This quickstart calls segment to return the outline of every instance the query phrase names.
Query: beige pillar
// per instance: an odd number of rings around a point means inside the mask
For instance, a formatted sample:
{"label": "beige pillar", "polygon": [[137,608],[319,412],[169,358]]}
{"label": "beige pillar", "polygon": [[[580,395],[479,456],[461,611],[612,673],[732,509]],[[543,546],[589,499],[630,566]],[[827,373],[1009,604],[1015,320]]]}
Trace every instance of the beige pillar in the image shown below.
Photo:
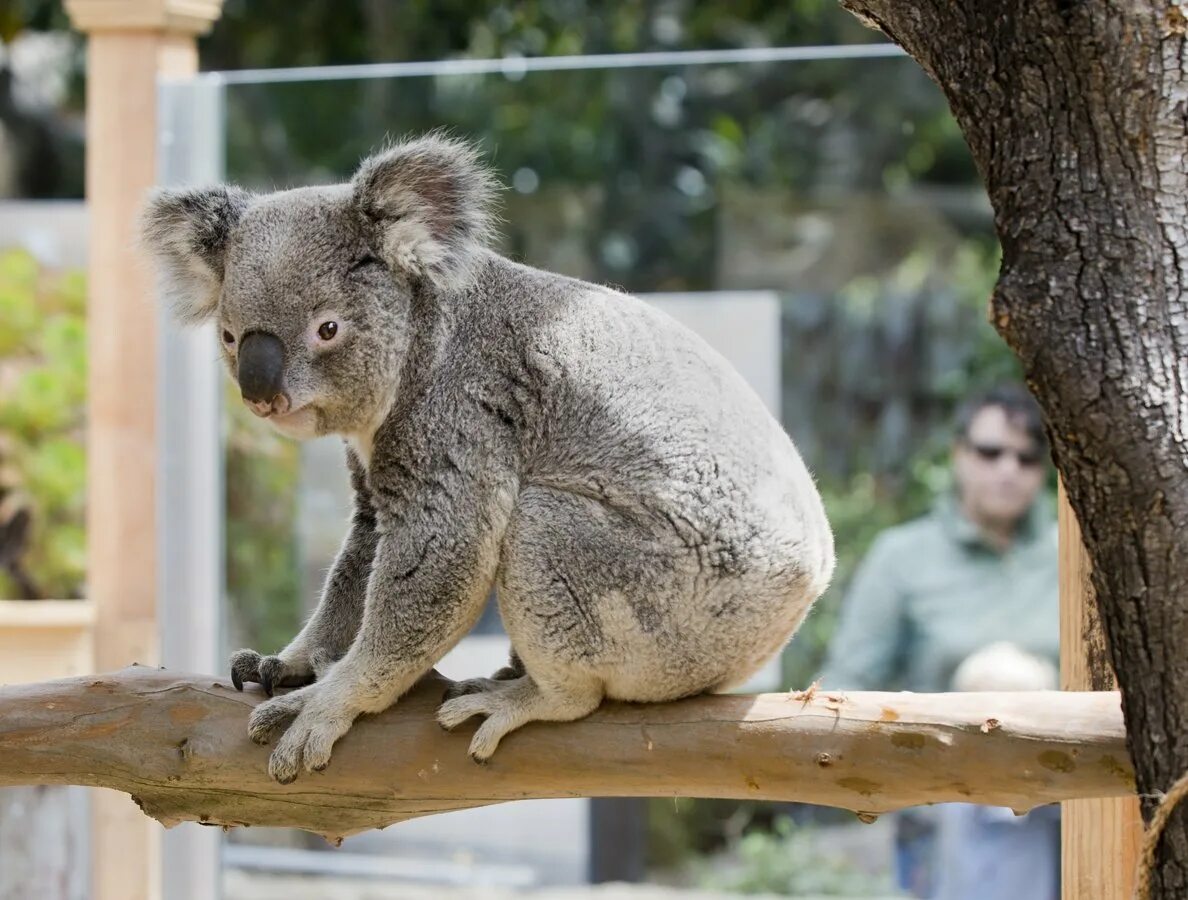
{"label": "beige pillar", "polygon": [[[1134,874],[1141,844],[1142,824],[1137,798],[1074,800],[1062,804],[1062,895],[1065,900],[1132,900],[1134,888]],[[1090,580],[1090,563],[1084,548],[1080,528],[1061,485],[1059,500],[1061,643],[1061,686],[1063,690],[1087,691],[1109,691],[1117,689]]]}
{"label": "beige pillar", "polygon": [[[137,663],[155,664],[158,658],[156,501],[157,329],[149,276],[135,249],[135,217],[146,190],[156,181],[158,75],[183,76],[197,70],[196,38],[219,17],[223,0],[65,0],[73,25],[87,35],[86,192],[90,221],[88,320],[89,381],[88,412],[88,595],[96,604],[94,659],[99,672]],[[160,826],[143,816],[127,795],[96,791],[92,834],[93,900],[153,900],[160,896]]]}

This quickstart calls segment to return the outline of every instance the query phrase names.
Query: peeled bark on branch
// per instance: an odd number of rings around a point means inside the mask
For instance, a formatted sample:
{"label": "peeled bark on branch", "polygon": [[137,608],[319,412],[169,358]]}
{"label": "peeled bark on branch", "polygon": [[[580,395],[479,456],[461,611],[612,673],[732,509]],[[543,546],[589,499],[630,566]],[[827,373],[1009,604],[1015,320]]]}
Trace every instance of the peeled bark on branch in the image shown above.
{"label": "peeled bark on branch", "polygon": [[587,796],[690,796],[802,801],[851,809],[865,815],[922,803],[967,801],[1025,809],[1066,799],[1125,795],[1134,789],[1117,693],[932,694],[830,692],[700,697],[664,705],[609,704],[579,723],[529,725],[506,739],[488,766],[477,766],[466,755],[472,725],[447,735],[432,717],[448,682],[433,673],[389,711],[361,719],[336,747],[330,768],[284,787],[267,777],[268,750],[247,739],[247,715],[264,696],[256,691],[237,692],[224,680],[136,667],[117,673],[0,688],[0,785],[75,784],[113,788],[130,793],[145,812],[168,826],[188,819],[223,826],[294,826],[335,838],[413,817],[518,799]]}

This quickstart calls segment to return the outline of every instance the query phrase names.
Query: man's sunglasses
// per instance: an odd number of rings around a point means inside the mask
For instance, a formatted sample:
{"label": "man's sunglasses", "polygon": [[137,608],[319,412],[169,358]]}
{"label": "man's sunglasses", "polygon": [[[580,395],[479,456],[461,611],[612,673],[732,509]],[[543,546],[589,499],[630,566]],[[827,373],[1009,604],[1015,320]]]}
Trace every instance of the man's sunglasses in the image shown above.
{"label": "man's sunglasses", "polygon": [[1028,451],[1020,451],[998,445],[982,444],[966,441],[967,444],[980,459],[989,462],[996,462],[1005,454],[1014,455],[1020,467],[1028,468],[1040,465],[1043,458],[1040,452],[1036,450]]}

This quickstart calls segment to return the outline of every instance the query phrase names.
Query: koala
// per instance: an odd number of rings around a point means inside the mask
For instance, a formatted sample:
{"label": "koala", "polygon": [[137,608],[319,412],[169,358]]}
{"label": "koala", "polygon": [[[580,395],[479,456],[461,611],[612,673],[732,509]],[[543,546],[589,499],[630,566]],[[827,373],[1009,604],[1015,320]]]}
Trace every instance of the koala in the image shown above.
{"label": "koala", "polygon": [[472,145],[434,134],[395,144],[363,161],[349,183],[256,195],[232,186],[156,191],[145,204],[141,238],[159,273],[161,293],[184,323],[215,322],[223,358],[249,409],[295,439],[341,435],[354,491],[354,515],[315,612],[290,644],[273,657],[239,649],[230,660],[233,683],[298,688],[261,703],[250,716],[250,738],[273,746],[268,771],[281,784],[328,766],[333,746],[358,716],[390,707],[474,626],[493,587],[513,651],[510,665],[493,677],[459,682],[447,693],[436,716],[445,729],[483,716],[468,749],[475,762],[486,762],[505,735],[531,721],[577,721],[605,699],[657,703],[739,685],[784,647],[830,579],[834,565],[833,537],[818,492],[794,445],[754,392],[717,352],[670,317],[623,292],[521,265],[491,250],[496,182]]}

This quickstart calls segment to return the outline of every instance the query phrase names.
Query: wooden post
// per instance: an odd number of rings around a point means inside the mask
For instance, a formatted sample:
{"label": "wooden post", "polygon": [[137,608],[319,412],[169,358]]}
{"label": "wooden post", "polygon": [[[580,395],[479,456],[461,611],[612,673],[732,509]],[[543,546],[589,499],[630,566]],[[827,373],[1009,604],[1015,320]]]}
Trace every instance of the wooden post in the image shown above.
{"label": "wooden post", "polygon": [[[135,252],[136,211],[156,177],[158,75],[183,76],[197,71],[196,38],[219,17],[223,0],[67,0],[66,7],[75,27],[87,34],[86,195],[90,220],[88,320],[88,595],[96,604],[94,663],[100,671],[136,663],[155,664],[160,656],[157,611],[157,352],[159,338],[149,273]],[[122,795],[102,791],[93,798],[93,900],[156,900],[160,895],[160,829]]]}
{"label": "wooden post", "polygon": [[[1062,805],[1062,895],[1065,900],[1131,900],[1134,889],[1134,877],[1142,835],[1142,821],[1137,798],[1128,798],[1066,801]],[[1068,691],[1109,691],[1117,688],[1090,580],[1090,563],[1082,541],[1080,528],[1061,484],[1059,498],[1061,688]]]}

